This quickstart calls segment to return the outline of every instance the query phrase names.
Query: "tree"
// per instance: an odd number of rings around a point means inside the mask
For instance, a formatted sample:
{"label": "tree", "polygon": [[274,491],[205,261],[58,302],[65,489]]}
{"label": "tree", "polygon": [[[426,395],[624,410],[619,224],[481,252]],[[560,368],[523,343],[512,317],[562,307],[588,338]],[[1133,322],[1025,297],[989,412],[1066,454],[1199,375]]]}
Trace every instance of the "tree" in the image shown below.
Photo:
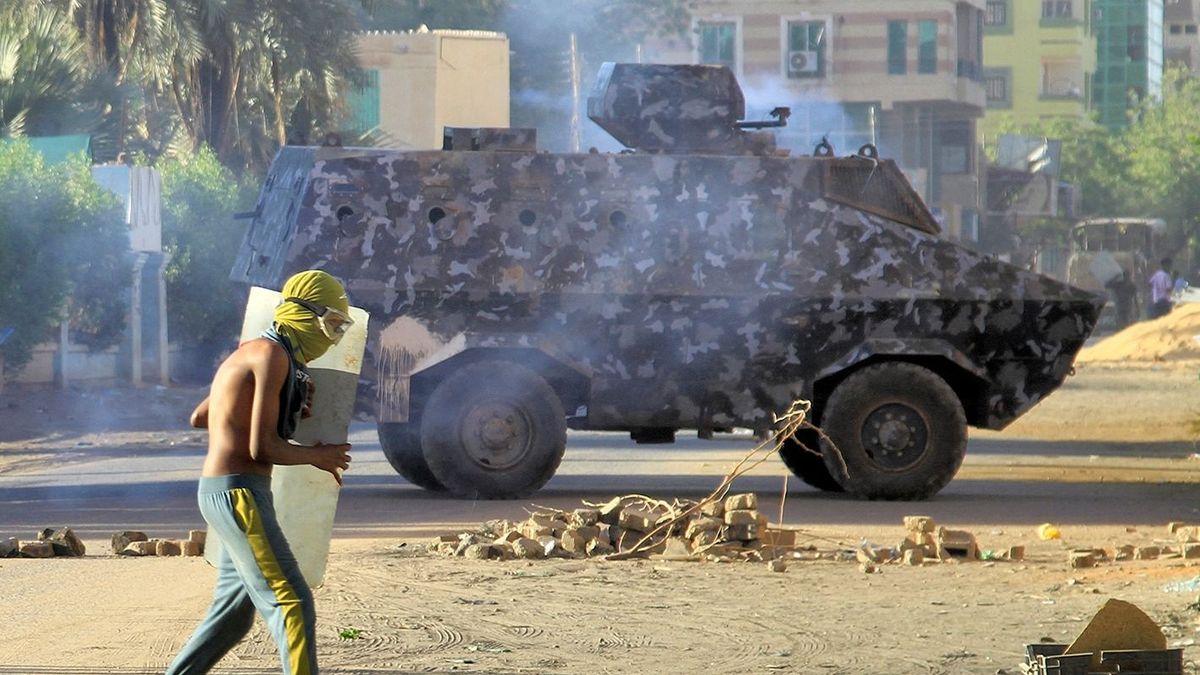
{"label": "tree", "polygon": [[96,184],[84,159],[49,166],[23,141],[0,142],[0,194],[18,195],[22,198],[0,200],[0,329],[11,326],[16,331],[2,346],[7,370],[18,368],[28,361],[33,346],[51,337],[51,329],[68,318],[73,340],[97,349],[111,346],[119,340],[125,328],[126,297],[131,278],[131,264],[126,254],[128,247],[127,232],[117,198]]}
{"label": "tree", "polygon": [[204,147],[196,156],[185,159],[170,159],[161,164],[163,179],[163,228],[164,248],[172,257],[165,272],[167,288],[168,322],[171,339],[185,346],[211,351],[235,344],[241,320],[241,310],[245,301],[245,289],[230,281],[229,274],[244,234],[245,223],[232,218],[238,207],[251,204],[255,194],[249,186],[239,183],[230,170],[222,166],[214,152]]}
{"label": "tree", "polygon": [[51,135],[75,132],[95,122],[96,112],[83,95],[89,83],[88,66],[83,47],[58,10],[50,6],[17,4],[0,9],[0,136],[26,135]]}

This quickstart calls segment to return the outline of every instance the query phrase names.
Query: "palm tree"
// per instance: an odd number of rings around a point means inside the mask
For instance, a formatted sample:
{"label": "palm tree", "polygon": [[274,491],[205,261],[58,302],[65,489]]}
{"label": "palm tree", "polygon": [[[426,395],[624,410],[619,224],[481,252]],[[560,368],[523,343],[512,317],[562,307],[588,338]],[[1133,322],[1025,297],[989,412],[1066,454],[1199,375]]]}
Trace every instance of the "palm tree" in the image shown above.
{"label": "palm tree", "polygon": [[50,135],[83,131],[94,125],[98,117],[96,107],[83,96],[89,80],[87,64],[82,44],[72,30],[64,23],[62,14],[54,7],[39,4],[29,5],[18,3],[0,10],[0,136],[19,135]]}

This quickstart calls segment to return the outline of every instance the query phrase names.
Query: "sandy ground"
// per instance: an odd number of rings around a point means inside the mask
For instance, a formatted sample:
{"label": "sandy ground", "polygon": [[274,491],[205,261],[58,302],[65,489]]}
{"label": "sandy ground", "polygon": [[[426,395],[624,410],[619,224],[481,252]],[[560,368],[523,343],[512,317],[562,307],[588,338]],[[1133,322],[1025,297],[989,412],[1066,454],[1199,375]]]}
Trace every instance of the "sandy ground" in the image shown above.
{"label": "sandy ground", "polygon": [[[733,672],[874,673],[1018,673],[1024,644],[1041,640],[1070,641],[1108,597],[1132,601],[1160,623],[1172,645],[1187,647],[1188,672],[1199,672],[1197,592],[1166,592],[1165,584],[1198,578],[1200,561],[1176,558],[1108,564],[1088,570],[1070,570],[1065,551],[1076,545],[1151,544],[1167,537],[1165,523],[1142,523],[1131,503],[1129,523],[1072,528],[1061,541],[1040,541],[1029,524],[1006,523],[1002,512],[986,523],[956,523],[974,530],[985,546],[1027,545],[1026,561],[934,564],[917,568],[890,565],[866,575],[852,562],[796,560],[781,574],[760,563],[616,562],[591,561],[487,562],[443,558],[423,553],[422,540],[335,539],[325,585],[315,591],[319,617],[319,649],[326,672],[652,673]],[[112,556],[105,541],[89,541],[86,559],[0,560],[0,670],[1,674],[160,672],[194,627],[208,602],[214,572],[201,559],[131,559]],[[1088,363],[1063,388],[1003,433],[972,432],[977,437],[1113,442],[1194,441],[1193,421],[1200,415],[1200,363],[1181,358],[1134,363]],[[60,393],[9,389],[0,401],[0,472],[132,444],[158,448],[197,439],[178,424],[197,399],[198,389],[155,389]],[[223,660],[216,673],[278,673],[274,647],[259,623],[249,638]],[[830,553],[857,536],[892,545],[904,537],[899,523],[893,529],[810,528],[811,544]],[[521,504],[512,504],[513,518],[521,517]]]}

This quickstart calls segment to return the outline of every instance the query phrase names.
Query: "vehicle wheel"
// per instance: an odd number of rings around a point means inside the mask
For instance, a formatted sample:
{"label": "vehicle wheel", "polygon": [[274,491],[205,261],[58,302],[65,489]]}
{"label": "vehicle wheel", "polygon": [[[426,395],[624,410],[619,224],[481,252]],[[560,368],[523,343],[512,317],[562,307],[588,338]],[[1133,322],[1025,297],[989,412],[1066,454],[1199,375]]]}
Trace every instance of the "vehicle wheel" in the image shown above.
{"label": "vehicle wheel", "polygon": [[829,471],[849,493],[865,499],[915,500],[927,499],[944,487],[958,471],[965,453],[967,438],[965,413],[956,395],[947,383],[927,368],[907,363],[884,363],[866,367],[850,376],[837,387],[828,400],[822,415],[822,428],[840,450],[845,472],[835,452],[822,440],[824,460]]}
{"label": "vehicle wheel", "polygon": [[794,439],[785,440],[779,451],[780,457],[788,469],[805,483],[820,490],[830,492],[844,492],[844,488],[830,473],[821,454],[820,437],[816,432],[810,429],[803,429],[796,432]]}
{"label": "vehicle wheel", "polygon": [[419,434],[419,425],[407,423],[380,423],[378,427],[380,442],[385,456],[393,468],[404,478],[418,487],[433,491],[445,491],[444,487],[431,472],[423,454]]}
{"label": "vehicle wheel", "polygon": [[558,396],[545,380],[527,368],[512,363],[493,361],[467,365],[448,376],[436,386],[423,409],[420,435],[426,461],[434,477],[451,493],[462,498],[500,499],[525,497],[533,493],[550,479],[561,462],[566,440],[566,418]]}

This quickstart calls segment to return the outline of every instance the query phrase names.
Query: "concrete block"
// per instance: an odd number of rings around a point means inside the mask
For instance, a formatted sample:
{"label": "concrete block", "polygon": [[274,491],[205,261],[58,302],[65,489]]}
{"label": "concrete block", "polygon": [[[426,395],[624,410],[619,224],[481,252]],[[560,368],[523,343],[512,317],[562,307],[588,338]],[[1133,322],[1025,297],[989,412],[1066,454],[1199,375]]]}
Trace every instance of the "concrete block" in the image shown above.
{"label": "concrete block", "polygon": [[1182,556],[1186,559],[1200,559],[1200,542],[1190,542],[1182,544]]}
{"label": "concrete block", "polygon": [[182,554],[182,550],[179,542],[172,540],[157,540],[154,555],[159,556],[178,556]]}
{"label": "concrete block", "polygon": [[722,526],[724,520],[713,517],[701,516],[690,520],[685,531],[684,536],[689,539],[695,539],[699,533],[707,531],[717,532]]}
{"label": "concrete block", "polygon": [[56,556],[69,557],[77,557],[85,555],[86,549],[84,544],[70,527],[64,527],[57,530],[46,528],[38,534],[38,541],[48,541],[53,548]]}
{"label": "concrete block", "polygon": [[18,539],[14,538],[8,538],[6,539],[0,539],[0,558],[11,557],[15,557],[19,555],[20,543]]}
{"label": "concrete block", "polygon": [[731,510],[727,508],[724,517],[724,523],[727,525],[748,525],[752,524],[759,525],[759,513],[755,510]]}
{"label": "concrete block", "polygon": [[1089,549],[1078,550],[1070,551],[1068,555],[1071,568],[1077,569],[1090,568],[1096,566],[1096,561],[1093,550]]}
{"label": "concrete block", "polygon": [[1025,553],[1025,547],[1022,545],[1015,545],[1010,547],[1005,551],[1004,558],[1013,561],[1020,561],[1024,559]]}
{"label": "concrete block", "polygon": [[794,547],[796,544],[797,532],[794,530],[770,528],[761,528],[758,534],[760,540],[764,546],[775,547]]}
{"label": "concrete block", "polygon": [[463,558],[478,560],[487,560],[490,556],[490,552],[491,544],[474,543],[466,547],[463,554]]}
{"label": "concrete block", "polygon": [[184,556],[199,556],[203,554],[203,543],[189,540],[185,540],[180,543],[181,553]]}
{"label": "concrete block", "polygon": [[905,565],[914,566],[919,566],[923,564],[925,558],[924,551],[922,547],[906,549],[902,555],[902,560]]}
{"label": "concrete block", "polygon": [[600,522],[600,513],[599,509],[589,508],[580,508],[573,511],[571,515],[571,524],[578,526],[593,526]]}
{"label": "concrete block", "polygon": [[527,537],[523,537],[509,543],[517,559],[540,559],[545,557],[545,553],[541,544],[536,540]]}
{"label": "concrete block", "polygon": [[22,557],[29,558],[50,558],[55,557],[54,548],[50,542],[45,540],[31,541],[22,543],[19,550]]}
{"label": "concrete block", "polygon": [[726,540],[747,541],[758,539],[759,528],[756,522],[755,524],[735,525],[727,525],[724,529]]}
{"label": "concrete block", "polygon": [[587,556],[601,556],[608,555],[614,552],[614,548],[610,542],[606,540],[597,538],[587,543],[586,550]]}
{"label": "concrete block", "polygon": [[1161,553],[1160,547],[1156,546],[1144,546],[1135,548],[1134,559],[1139,560],[1150,560],[1157,559]]}
{"label": "concrete block", "polygon": [[579,555],[586,555],[587,544],[591,541],[581,533],[579,528],[568,528],[563,534],[561,538],[561,548],[569,553]]}
{"label": "concrete block", "polygon": [[626,529],[645,533],[653,529],[658,521],[659,514],[650,510],[633,507],[622,509],[619,520],[619,525]]}
{"label": "concrete block", "polygon": [[706,503],[701,506],[700,511],[701,515],[720,519],[723,518],[725,510],[724,501],[714,501]]}
{"label": "concrete block", "polygon": [[769,570],[773,572],[780,573],[785,572],[787,568],[787,562],[780,558],[770,559],[766,564]]}
{"label": "concrete block", "polygon": [[950,557],[967,560],[974,560],[978,558],[978,546],[973,534],[964,530],[951,530],[940,526],[937,531],[937,543],[939,547],[939,553],[944,550]]}
{"label": "concrete block", "polygon": [[113,553],[120,554],[130,543],[138,541],[147,541],[148,537],[144,532],[136,531],[121,531],[113,534],[111,538],[111,549]]}
{"label": "concrete block", "polygon": [[756,510],[758,505],[757,495],[754,493],[743,493],[741,494],[733,495],[726,498],[724,502],[724,507],[725,511],[738,510]]}
{"label": "concrete block", "polygon": [[198,543],[202,546],[206,543],[207,534],[206,530],[189,530],[187,541]]}
{"label": "concrete block", "polygon": [[936,523],[930,516],[911,515],[903,518],[904,526],[907,532],[922,533],[935,533]]}

